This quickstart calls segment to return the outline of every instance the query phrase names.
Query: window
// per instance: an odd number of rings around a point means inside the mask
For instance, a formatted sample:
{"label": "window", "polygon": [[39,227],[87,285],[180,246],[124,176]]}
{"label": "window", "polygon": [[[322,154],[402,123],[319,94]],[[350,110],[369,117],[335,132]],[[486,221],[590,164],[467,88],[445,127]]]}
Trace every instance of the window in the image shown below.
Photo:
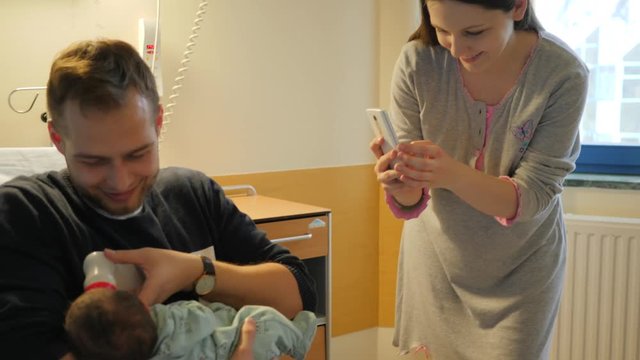
{"label": "window", "polygon": [[589,90],[585,111],[581,123],[581,131],[582,151],[577,163],[577,172],[611,173],[624,174],[640,174],[640,0],[538,0],[533,2],[538,16],[546,29],[568,43],[585,62],[590,69]]}

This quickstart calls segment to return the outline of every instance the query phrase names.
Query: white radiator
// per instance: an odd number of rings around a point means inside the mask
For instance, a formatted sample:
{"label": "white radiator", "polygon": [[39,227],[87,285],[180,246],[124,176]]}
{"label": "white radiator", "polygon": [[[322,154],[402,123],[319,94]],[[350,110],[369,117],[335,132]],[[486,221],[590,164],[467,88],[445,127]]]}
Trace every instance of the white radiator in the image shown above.
{"label": "white radiator", "polygon": [[565,284],[559,312],[555,327],[550,360],[640,360],[640,219],[566,215],[565,220],[567,228],[568,251]]}

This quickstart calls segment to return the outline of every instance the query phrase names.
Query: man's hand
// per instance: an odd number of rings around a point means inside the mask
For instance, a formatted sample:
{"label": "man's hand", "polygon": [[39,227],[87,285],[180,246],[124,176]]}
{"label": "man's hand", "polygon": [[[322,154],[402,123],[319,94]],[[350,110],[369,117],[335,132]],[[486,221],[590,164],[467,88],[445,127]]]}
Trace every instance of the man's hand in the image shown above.
{"label": "man's hand", "polygon": [[249,317],[245,321],[242,327],[241,334],[238,345],[232,356],[230,360],[254,360],[253,353],[253,346],[255,341],[256,329],[256,325],[255,320]]}
{"label": "man's hand", "polygon": [[138,295],[139,299],[148,306],[163,302],[170,296],[179,291],[190,289],[203,270],[202,262],[199,256],[171,250],[152,248],[143,248],[132,250],[120,250],[116,251],[108,249],[104,251],[106,257],[113,262],[137,265],[144,273],[146,278]]}

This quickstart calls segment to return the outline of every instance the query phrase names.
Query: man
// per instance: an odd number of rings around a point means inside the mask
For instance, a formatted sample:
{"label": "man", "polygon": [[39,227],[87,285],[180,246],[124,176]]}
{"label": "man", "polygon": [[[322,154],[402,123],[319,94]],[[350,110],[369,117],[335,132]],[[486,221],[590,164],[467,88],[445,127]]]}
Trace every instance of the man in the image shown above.
{"label": "man", "polygon": [[[70,302],[83,292],[83,258],[92,251],[103,250],[112,262],[137,264],[143,271],[146,277],[138,296],[146,305],[200,297],[210,301],[222,302],[237,308],[247,304],[270,305],[290,318],[302,309],[313,310],[316,301],[313,281],[301,261],[283,248],[270,243],[263,233],[225,197],[220,187],[205,175],[191,170],[174,168],[159,170],[158,139],[163,115],[153,75],[131,45],[115,40],[79,42],[63,51],[53,63],[47,88],[47,102],[50,119],[48,126],[51,141],[64,156],[67,164],[67,170],[14,179],[0,187],[0,348],[0,353],[15,355],[22,359],[68,357],[68,348],[63,327],[63,316]],[[243,338],[234,359],[250,358],[254,323],[248,322],[243,330]],[[215,255],[213,263],[193,252]]]}

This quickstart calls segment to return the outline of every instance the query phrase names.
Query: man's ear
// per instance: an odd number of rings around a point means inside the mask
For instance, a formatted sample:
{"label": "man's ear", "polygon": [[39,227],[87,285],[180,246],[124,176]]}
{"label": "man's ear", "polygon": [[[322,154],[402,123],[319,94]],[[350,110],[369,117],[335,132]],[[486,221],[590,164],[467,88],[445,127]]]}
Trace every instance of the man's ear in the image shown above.
{"label": "man's ear", "polygon": [[516,21],[520,21],[524,19],[524,16],[528,7],[528,0],[516,0],[516,2],[515,6],[513,10],[513,20]]}
{"label": "man's ear", "polygon": [[158,106],[158,110],[155,122],[156,133],[159,135],[163,125],[163,115],[164,111],[162,105],[159,104]]}
{"label": "man's ear", "polygon": [[64,144],[62,138],[62,137],[55,129],[53,125],[52,121],[48,121],[47,123],[49,135],[52,142],[59,152],[64,155],[65,153],[64,148]]}

